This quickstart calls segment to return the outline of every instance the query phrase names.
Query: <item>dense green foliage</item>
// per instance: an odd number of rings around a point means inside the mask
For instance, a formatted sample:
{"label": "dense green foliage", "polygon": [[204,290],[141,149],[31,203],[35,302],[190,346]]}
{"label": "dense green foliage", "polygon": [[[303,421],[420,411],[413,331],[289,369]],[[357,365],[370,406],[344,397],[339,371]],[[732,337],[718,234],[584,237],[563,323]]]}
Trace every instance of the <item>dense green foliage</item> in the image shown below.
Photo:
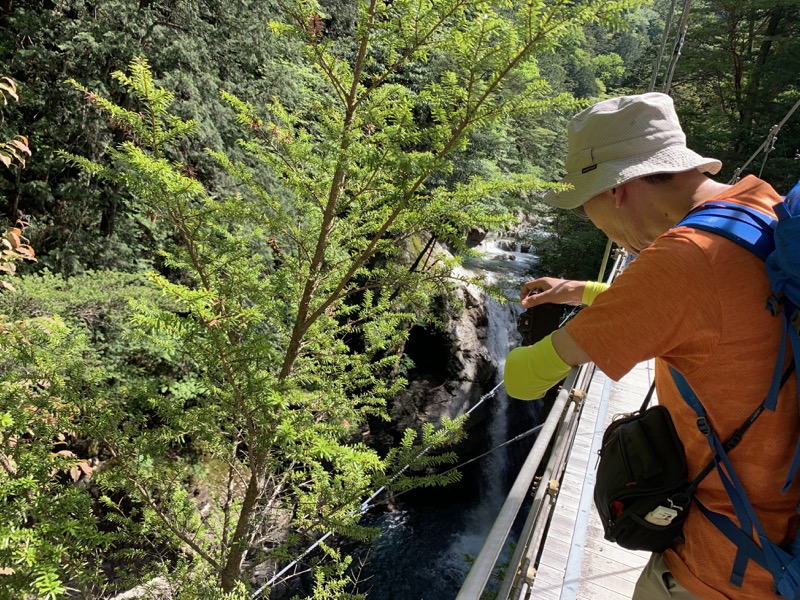
{"label": "dense green foliage", "polygon": [[[800,66],[800,4],[794,0],[771,2],[734,0],[730,1],[707,0],[693,5],[690,28],[682,58],[676,70],[673,92],[679,112],[686,126],[690,145],[699,151],[723,160],[722,178],[732,178],[767,138],[772,127],[780,123],[800,98],[796,75]],[[743,174],[763,172],[763,177],[784,194],[800,177],[796,159],[798,149],[797,140],[800,135],[800,114],[796,113],[783,125],[767,161],[763,153],[757,155]]]}
{"label": "dense green foliage", "polygon": [[87,593],[97,579],[101,560],[115,539],[112,533],[101,530],[92,512],[92,497],[83,486],[73,484],[91,475],[92,467],[88,461],[80,459],[71,448],[71,440],[83,436],[92,425],[85,418],[102,410],[96,390],[104,378],[103,372],[86,354],[87,340],[56,319],[41,317],[3,325],[0,401],[0,426],[2,433],[0,456],[4,475],[0,479],[0,561],[4,568],[3,585],[5,590],[28,591],[44,598],[62,597],[67,583]]}
{"label": "dense green foliage", "polygon": [[197,119],[198,126],[193,137],[183,139],[175,154],[187,171],[196,173],[213,188],[231,184],[204,151],[205,147],[234,151],[235,128],[219,90],[234,91],[244,99],[267,98],[278,93],[290,106],[302,92],[303,84],[292,68],[299,50],[271,35],[266,24],[275,13],[274,3],[253,0],[215,1],[188,0],[177,2],[118,0],[91,3],[75,0],[54,2],[33,0],[10,3],[8,12],[0,12],[0,59],[7,74],[19,83],[21,101],[6,113],[2,129],[26,133],[38,158],[23,173],[7,173],[0,180],[0,209],[12,222],[22,214],[28,222],[32,245],[39,250],[40,264],[66,274],[94,268],[135,271],[159,263],[155,250],[165,241],[159,226],[125,190],[91,180],[59,159],[56,152],[62,148],[92,158],[102,158],[106,148],[124,138],[124,132],[108,126],[80,100],[79,94],[63,82],[71,77],[124,105],[130,100],[110,76],[138,55],[147,55],[163,83],[175,93],[175,113]]}
{"label": "dense green foliage", "polygon": [[607,238],[584,216],[568,211],[550,209],[544,213],[548,215],[547,232],[534,235],[531,241],[539,260],[539,264],[546,267],[546,274],[550,276],[581,280],[597,280],[603,257],[606,250]]}

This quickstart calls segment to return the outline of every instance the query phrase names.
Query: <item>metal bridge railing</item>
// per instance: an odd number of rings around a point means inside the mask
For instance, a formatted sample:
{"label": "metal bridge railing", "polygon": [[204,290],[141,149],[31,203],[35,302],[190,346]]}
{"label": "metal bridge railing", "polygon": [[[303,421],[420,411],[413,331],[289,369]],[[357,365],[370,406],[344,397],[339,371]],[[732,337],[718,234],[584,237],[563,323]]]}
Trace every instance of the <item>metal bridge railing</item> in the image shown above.
{"label": "metal bridge railing", "polygon": [[[532,488],[536,474],[550,444],[557,432],[561,440],[570,434],[566,432],[562,424],[566,422],[565,415],[579,412],[584,394],[575,392],[580,384],[587,387],[592,375],[586,376],[587,370],[593,370],[593,365],[583,365],[570,371],[531,450],[522,466],[518,475],[484,543],[455,600],[479,600],[490,578],[512,526]],[[516,565],[512,560],[509,569],[518,572]],[[543,479],[539,489],[547,488],[546,481]]]}
{"label": "metal bridge railing", "polygon": [[566,406],[558,429],[554,438],[553,448],[540,481],[534,493],[532,505],[518,540],[516,549],[497,595],[498,599],[524,600],[529,597],[535,573],[536,561],[546,535],[551,513],[554,508],[560,485],[577,431],[582,410],[595,369],[594,364],[588,363],[579,371],[575,386],[569,393],[570,401]]}

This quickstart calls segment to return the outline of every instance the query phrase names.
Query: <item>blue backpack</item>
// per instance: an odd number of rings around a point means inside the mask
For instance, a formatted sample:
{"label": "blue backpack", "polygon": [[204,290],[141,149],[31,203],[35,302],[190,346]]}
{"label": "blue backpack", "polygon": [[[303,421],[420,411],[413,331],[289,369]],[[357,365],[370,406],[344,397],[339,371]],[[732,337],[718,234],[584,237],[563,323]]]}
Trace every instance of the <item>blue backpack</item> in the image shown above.
{"label": "blue backpack", "polygon": [[[748,562],[754,560],[772,574],[775,582],[775,593],[785,599],[800,600],[800,535],[786,548],[768,539],[728,457],[728,452],[737,445],[743,433],[764,409],[775,410],[780,389],[794,369],[800,374],[800,254],[800,181],[782,202],[775,207],[777,221],[755,210],[728,202],[715,202],[702,205],[678,224],[720,235],[751,251],[765,261],[771,292],[766,308],[783,323],[781,342],[770,388],[764,401],[730,439],[723,443],[709,426],[703,406],[681,374],[671,367],[672,377],[684,399],[696,413],[698,428],[706,435],[714,457],[713,462],[729,495],[741,528],[725,516],[710,510],[695,499],[696,503],[710,521],[737,546],[737,551],[730,582],[740,588]],[[783,487],[781,493],[789,489],[800,465],[800,439]],[[787,371],[782,373],[788,344],[792,347],[793,361]],[[753,538],[752,531],[756,532],[757,541]]]}

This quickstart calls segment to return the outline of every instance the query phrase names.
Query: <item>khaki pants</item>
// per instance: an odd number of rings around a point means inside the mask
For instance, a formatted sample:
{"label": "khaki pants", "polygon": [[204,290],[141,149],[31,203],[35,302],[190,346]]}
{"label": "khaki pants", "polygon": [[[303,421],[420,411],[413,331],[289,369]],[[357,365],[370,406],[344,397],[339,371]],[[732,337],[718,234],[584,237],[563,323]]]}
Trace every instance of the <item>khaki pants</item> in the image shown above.
{"label": "khaki pants", "polygon": [[670,573],[660,553],[653,553],[637,581],[632,600],[699,600],[699,598],[684,588]]}

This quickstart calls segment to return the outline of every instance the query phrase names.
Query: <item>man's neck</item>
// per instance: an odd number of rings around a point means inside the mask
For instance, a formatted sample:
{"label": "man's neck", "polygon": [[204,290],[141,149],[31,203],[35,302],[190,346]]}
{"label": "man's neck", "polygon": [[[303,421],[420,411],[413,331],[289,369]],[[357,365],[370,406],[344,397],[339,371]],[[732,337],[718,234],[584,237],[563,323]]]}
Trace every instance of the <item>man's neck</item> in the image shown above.
{"label": "man's neck", "polygon": [[692,208],[715,197],[725,193],[733,186],[717,182],[701,174],[700,174],[703,179],[695,189],[694,193],[691,196],[692,204]]}
{"label": "man's neck", "polygon": [[727,192],[732,186],[714,181],[697,170],[675,174],[674,179],[666,184],[669,189],[664,190],[665,194],[663,197],[666,203],[668,216],[666,220],[670,227],[684,218],[688,212],[697,206],[711,199]]}
{"label": "man's neck", "polygon": [[646,196],[650,200],[649,217],[646,221],[649,234],[653,240],[676,225],[696,206],[726,192],[731,186],[714,181],[696,170],[676,174],[670,181],[666,182],[651,184],[650,193]]}

